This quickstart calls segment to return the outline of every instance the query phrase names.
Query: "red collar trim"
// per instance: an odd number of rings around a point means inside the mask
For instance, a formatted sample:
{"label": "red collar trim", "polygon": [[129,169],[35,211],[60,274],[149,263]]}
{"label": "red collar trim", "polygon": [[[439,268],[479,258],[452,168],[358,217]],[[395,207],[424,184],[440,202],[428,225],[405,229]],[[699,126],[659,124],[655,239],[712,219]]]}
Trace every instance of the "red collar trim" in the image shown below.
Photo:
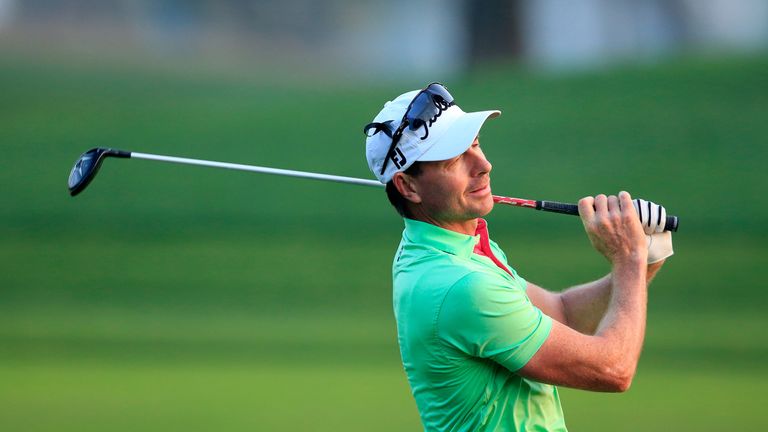
{"label": "red collar trim", "polygon": [[491,259],[497,266],[509,274],[514,277],[511,271],[499,260],[494,255],[490,246],[488,230],[486,221],[479,217],[477,227],[475,234],[476,236],[480,236],[480,240],[475,246],[473,252]]}

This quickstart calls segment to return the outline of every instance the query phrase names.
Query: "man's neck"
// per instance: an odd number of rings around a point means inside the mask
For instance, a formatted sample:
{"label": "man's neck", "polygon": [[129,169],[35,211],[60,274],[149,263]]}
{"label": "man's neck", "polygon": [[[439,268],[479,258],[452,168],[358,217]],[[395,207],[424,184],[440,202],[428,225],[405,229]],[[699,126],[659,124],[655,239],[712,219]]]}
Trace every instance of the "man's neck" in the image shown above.
{"label": "man's neck", "polygon": [[477,230],[478,220],[477,218],[467,220],[451,221],[444,221],[433,218],[426,215],[412,215],[413,219],[432,224],[445,229],[467,235],[474,236]]}

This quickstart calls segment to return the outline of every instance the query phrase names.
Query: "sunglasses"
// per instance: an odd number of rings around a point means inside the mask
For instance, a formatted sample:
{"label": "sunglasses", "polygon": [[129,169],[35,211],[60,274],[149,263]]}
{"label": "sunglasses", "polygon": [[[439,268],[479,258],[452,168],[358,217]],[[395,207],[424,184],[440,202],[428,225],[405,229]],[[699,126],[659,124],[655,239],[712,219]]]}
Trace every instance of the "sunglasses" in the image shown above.
{"label": "sunglasses", "polygon": [[397,156],[394,150],[402,137],[406,127],[413,132],[424,127],[424,135],[419,138],[425,140],[429,134],[429,128],[445,110],[454,104],[454,99],[445,86],[435,81],[419,92],[409,104],[399,125],[396,129],[392,126],[393,120],[389,120],[385,122],[376,122],[370,123],[364,127],[364,133],[370,138],[381,131],[391,138],[392,142],[388,150],[380,172],[382,176],[390,159],[394,160]]}

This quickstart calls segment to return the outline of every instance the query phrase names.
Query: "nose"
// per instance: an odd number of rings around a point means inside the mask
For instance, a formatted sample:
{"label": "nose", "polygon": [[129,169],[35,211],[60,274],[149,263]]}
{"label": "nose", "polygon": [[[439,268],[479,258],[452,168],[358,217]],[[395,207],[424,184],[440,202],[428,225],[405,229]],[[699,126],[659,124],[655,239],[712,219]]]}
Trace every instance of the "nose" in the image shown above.
{"label": "nose", "polygon": [[479,146],[472,146],[472,152],[474,161],[474,165],[476,176],[487,174],[492,170],[492,165],[485,156]]}

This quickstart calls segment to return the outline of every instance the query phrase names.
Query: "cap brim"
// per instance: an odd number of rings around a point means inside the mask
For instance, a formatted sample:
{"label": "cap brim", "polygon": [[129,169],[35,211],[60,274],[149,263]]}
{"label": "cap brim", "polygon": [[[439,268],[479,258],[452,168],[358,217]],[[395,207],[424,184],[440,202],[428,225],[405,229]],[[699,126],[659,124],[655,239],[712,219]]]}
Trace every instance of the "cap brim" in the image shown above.
{"label": "cap brim", "polygon": [[483,111],[466,113],[454,122],[439,140],[439,141],[417,159],[419,161],[439,161],[451,159],[463,153],[471,146],[483,125],[487,119],[497,117],[502,113],[497,110],[491,110],[489,111]]}

